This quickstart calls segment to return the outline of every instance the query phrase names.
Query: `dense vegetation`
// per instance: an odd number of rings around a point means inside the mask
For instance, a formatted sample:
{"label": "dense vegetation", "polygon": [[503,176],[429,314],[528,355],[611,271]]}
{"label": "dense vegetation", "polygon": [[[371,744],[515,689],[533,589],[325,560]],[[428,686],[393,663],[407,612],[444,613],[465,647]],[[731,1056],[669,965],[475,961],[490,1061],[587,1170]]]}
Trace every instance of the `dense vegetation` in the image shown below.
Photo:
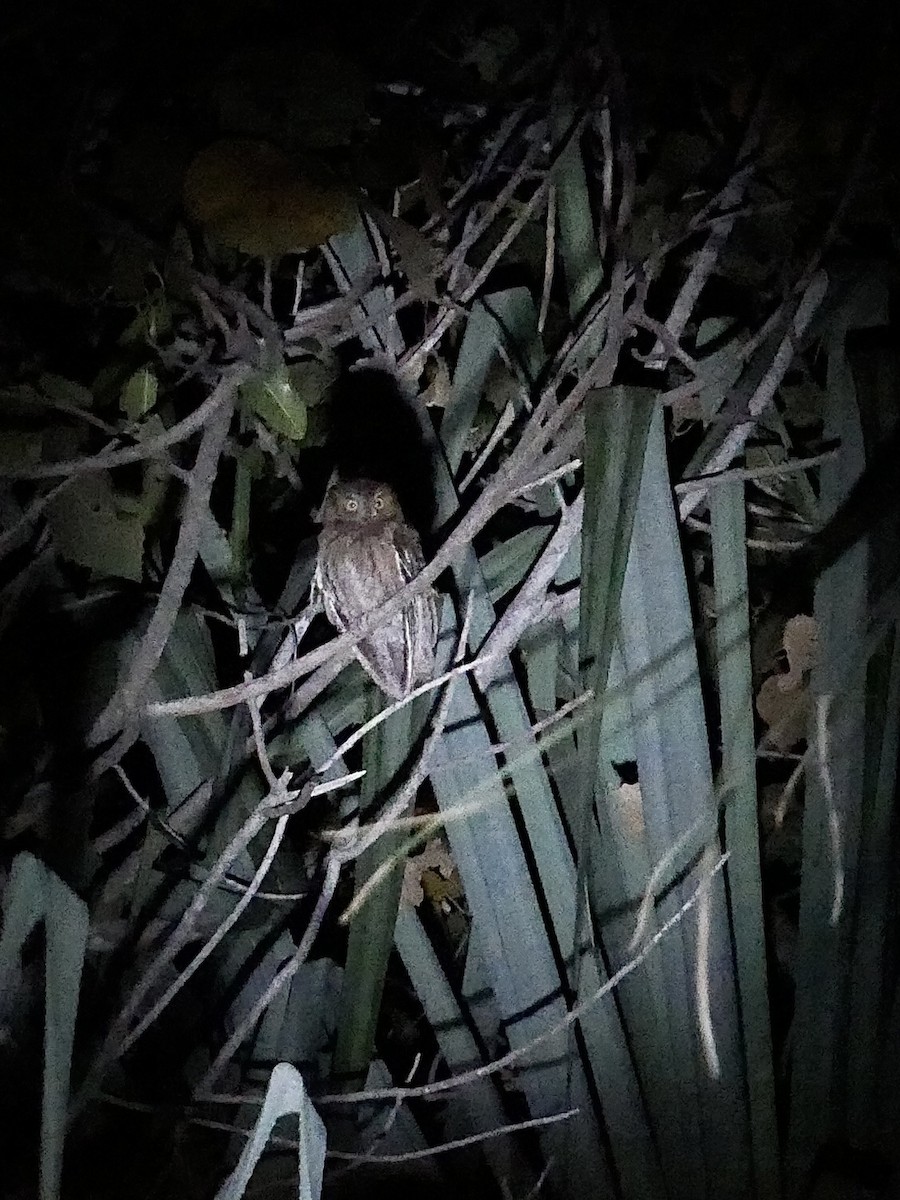
{"label": "dense vegetation", "polygon": [[[900,367],[896,319],[898,113],[890,16],[879,8],[707,7],[500,5],[287,8],[275,3],[79,7],[49,1],[9,8],[0,38],[4,183],[0,200],[0,881],[0,1123],[6,1196],[185,1197],[319,1194],[362,1188],[455,1188],[492,1196],[773,1197],[883,1184],[895,1164],[898,1037],[895,801],[900,701],[898,610]],[[322,495],[334,475],[387,481],[425,545],[426,569],[366,620],[372,630],[434,584],[439,596],[438,678],[407,703],[388,704],[353,658],[354,631],[335,637],[311,588]]]}

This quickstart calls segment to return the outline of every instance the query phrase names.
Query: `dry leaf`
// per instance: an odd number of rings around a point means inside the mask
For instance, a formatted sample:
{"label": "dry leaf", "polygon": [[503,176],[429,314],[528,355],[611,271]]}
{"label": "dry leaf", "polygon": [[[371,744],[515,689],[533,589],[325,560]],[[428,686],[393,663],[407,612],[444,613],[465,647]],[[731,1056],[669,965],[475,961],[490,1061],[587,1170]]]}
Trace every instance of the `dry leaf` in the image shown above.
{"label": "dry leaf", "polygon": [[[424,876],[429,873],[446,881],[452,881],[456,868],[448,849],[438,837],[428,842],[420,854],[407,859],[404,869],[404,878],[402,890],[402,900],[415,907],[422,903],[426,894]],[[461,894],[461,886],[457,875],[455,883],[443,883],[443,892],[438,899],[437,894],[442,889],[430,879],[427,886],[429,898],[434,902],[440,904],[448,898],[454,898]]]}
{"label": "dry leaf", "polygon": [[788,669],[768,676],[763,682],[756,699],[756,706],[761,718],[768,727],[768,741],[775,748],[785,752],[806,739],[810,708],[808,689],[808,674],[815,662],[817,653],[817,625],[812,617],[800,614],[789,619],[785,624],[781,639],[781,646],[787,659]]}
{"label": "dry leaf", "polygon": [[801,614],[790,618],[786,623],[783,638],[783,646],[788,662],[789,672],[781,678],[785,681],[781,685],[783,689],[798,686],[803,675],[810,671],[816,660],[818,648],[818,628],[813,617]]}
{"label": "dry leaf", "polygon": [[421,396],[421,400],[425,405],[441,409],[446,408],[452,399],[453,394],[449,368],[443,358],[432,356],[428,361],[426,368],[426,374],[429,380]]}
{"label": "dry leaf", "polygon": [[374,217],[396,254],[400,269],[407,278],[411,292],[422,300],[436,302],[438,298],[436,277],[442,255],[435,245],[408,222],[377,209],[372,211]]}
{"label": "dry leaf", "polygon": [[768,728],[767,740],[774,748],[786,753],[806,738],[810,709],[808,689],[802,685],[786,689],[781,685],[787,675],[775,674],[765,679],[756,698],[757,711]]}

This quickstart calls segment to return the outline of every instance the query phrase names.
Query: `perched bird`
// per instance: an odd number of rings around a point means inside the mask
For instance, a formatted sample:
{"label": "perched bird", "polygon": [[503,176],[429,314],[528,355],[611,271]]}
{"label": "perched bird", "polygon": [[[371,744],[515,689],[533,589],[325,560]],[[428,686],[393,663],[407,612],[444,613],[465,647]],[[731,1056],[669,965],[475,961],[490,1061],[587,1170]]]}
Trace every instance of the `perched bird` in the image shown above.
{"label": "perched bird", "polygon": [[[366,478],[332,484],[323,502],[315,584],[330,623],[341,633],[353,627],[416,576],[425,564],[419,537],[407,523],[392,487]],[[399,700],[433,674],[437,624],[436,594],[430,588],[415,597],[355,647],[355,655],[366,672],[387,695]]]}

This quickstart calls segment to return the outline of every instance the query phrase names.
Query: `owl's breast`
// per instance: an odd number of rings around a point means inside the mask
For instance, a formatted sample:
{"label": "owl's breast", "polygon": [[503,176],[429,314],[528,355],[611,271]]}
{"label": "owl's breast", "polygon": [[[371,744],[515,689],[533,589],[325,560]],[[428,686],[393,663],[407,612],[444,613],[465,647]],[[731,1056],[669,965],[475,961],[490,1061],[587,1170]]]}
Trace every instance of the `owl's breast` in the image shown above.
{"label": "owl's breast", "polygon": [[346,623],[368,613],[395,593],[409,581],[393,540],[389,534],[360,530],[334,532],[321,540],[317,568],[318,580],[329,617],[333,620],[331,609]]}
{"label": "owl's breast", "polygon": [[[321,534],[315,579],[328,620],[341,632],[353,626],[397,593],[422,569],[423,561],[420,544],[412,532],[396,522],[369,522],[354,526],[326,527]],[[364,668],[387,694],[398,699],[407,694],[413,684],[428,677],[432,672],[437,628],[435,597],[431,589],[410,599],[401,611],[392,614],[355,647],[355,655]]]}

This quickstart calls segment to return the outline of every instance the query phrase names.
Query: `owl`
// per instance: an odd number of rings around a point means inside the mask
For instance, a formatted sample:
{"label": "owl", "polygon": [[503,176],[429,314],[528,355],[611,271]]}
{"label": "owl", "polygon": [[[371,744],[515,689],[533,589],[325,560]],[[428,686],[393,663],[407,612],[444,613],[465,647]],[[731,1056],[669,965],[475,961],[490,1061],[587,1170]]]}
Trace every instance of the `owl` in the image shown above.
{"label": "owl", "polygon": [[[323,502],[315,584],[330,623],[341,633],[351,628],[415,577],[425,564],[419,537],[406,522],[394,491],[387,485],[366,478],[332,484]],[[354,654],[366,672],[389,697],[401,699],[433,674],[437,624],[436,596],[432,588],[416,596],[355,647]]]}

